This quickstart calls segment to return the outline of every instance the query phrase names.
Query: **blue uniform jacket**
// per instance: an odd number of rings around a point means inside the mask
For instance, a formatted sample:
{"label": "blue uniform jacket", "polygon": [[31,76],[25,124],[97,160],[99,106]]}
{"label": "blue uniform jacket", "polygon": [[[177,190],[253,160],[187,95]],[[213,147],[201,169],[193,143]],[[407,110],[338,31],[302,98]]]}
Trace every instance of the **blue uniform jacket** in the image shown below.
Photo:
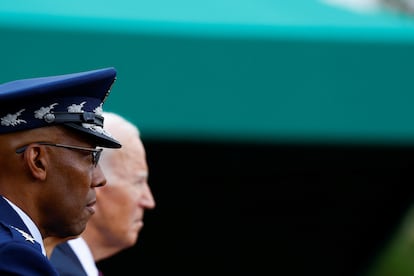
{"label": "blue uniform jacket", "polygon": [[49,261],[46,256],[43,255],[40,244],[35,241],[23,221],[16,212],[6,201],[1,195],[0,198],[0,275],[43,276],[52,275],[57,276],[58,274]]}

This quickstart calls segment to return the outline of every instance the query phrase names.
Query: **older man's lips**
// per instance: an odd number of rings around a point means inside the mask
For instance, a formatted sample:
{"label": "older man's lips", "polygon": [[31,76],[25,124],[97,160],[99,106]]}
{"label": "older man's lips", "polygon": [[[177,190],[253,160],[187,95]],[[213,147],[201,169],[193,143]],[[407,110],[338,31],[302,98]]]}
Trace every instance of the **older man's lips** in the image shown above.
{"label": "older man's lips", "polygon": [[137,228],[140,229],[144,226],[144,224],[143,220],[138,220],[140,221],[136,221]]}

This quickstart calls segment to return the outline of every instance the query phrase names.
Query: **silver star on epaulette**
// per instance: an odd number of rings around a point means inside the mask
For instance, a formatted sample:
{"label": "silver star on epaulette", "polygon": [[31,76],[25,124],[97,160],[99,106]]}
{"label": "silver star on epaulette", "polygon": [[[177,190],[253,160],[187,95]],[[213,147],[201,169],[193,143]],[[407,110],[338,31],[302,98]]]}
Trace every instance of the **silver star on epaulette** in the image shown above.
{"label": "silver star on epaulette", "polygon": [[34,243],[35,240],[31,235],[24,231],[13,226],[10,226],[13,228],[18,231],[18,232],[22,234],[22,236],[27,240],[25,241],[29,241],[33,243]]}

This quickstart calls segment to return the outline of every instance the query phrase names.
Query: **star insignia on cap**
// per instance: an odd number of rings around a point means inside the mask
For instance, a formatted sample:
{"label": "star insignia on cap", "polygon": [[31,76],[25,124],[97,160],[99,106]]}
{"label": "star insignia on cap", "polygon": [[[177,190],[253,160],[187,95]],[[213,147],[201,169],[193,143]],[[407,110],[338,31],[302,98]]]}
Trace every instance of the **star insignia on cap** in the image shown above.
{"label": "star insignia on cap", "polygon": [[35,239],[29,234],[26,232],[20,229],[13,226],[10,226],[19,232],[26,240],[27,241],[29,241],[33,243],[34,244]]}

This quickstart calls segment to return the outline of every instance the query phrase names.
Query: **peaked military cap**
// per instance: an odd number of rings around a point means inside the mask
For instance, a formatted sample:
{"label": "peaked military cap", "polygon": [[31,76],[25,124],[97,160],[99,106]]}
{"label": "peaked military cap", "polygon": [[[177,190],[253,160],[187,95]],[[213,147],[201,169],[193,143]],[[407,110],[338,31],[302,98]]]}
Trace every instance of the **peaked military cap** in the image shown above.
{"label": "peaked military cap", "polygon": [[4,133],[8,133],[54,125],[63,125],[85,134],[92,138],[96,142],[98,146],[110,148],[120,148],[121,144],[109,133],[103,129],[103,125],[104,119],[102,115],[102,108],[105,101],[116,78],[116,72],[115,68],[110,67],[90,71],[61,75],[17,80],[5,83],[0,85],[0,134]]}

